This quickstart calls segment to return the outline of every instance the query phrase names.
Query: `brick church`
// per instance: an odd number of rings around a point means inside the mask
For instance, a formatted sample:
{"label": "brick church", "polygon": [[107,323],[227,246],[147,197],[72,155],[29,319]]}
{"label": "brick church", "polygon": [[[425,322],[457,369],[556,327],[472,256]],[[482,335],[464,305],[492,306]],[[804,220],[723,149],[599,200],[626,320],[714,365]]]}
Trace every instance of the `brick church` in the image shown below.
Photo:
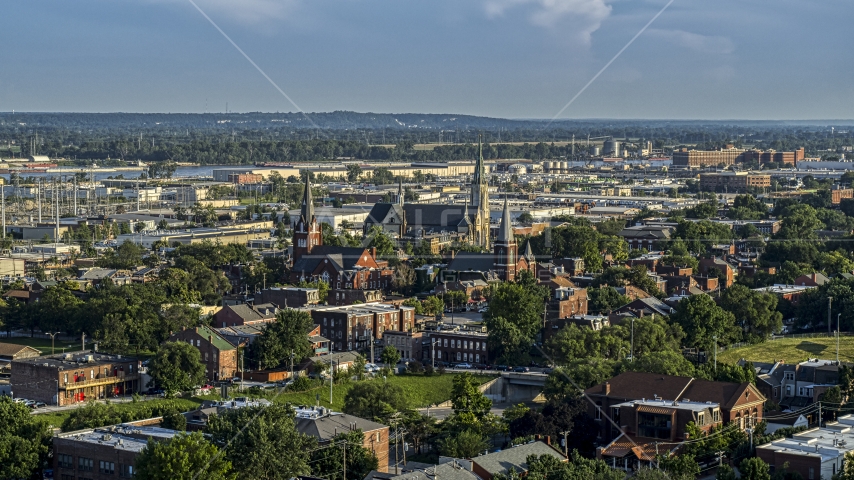
{"label": "brick church", "polygon": [[290,283],[322,281],[331,286],[327,302],[332,305],[346,305],[358,301],[365,302],[382,300],[382,291],[390,288],[394,272],[388,265],[388,261],[377,259],[375,248],[327,246],[323,244],[321,225],[315,216],[310,181],[307,177],[300,215],[293,225],[293,265],[290,276]]}

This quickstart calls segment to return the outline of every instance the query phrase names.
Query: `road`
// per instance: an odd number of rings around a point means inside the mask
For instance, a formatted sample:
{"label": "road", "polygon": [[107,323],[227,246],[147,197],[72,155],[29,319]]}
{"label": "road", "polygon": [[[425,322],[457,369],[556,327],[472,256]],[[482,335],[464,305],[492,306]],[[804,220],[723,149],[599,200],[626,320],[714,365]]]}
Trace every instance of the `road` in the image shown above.
{"label": "road", "polygon": [[[441,408],[425,408],[417,409],[418,412],[429,416],[441,421],[445,419],[453,413],[453,408],[447,407]],[[505,410],[513,405],[509,403],[494,404],[489,412],[500,417]]]}

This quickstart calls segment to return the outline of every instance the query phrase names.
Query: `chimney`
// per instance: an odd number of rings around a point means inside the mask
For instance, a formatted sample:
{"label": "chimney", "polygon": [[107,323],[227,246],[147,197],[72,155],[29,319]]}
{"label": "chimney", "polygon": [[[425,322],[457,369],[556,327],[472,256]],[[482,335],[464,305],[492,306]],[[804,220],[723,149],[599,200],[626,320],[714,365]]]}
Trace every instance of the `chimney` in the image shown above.
{"label": "chimney", "polygon": [[606,395],[610,394],[611,388],[610,389],[610,384],[609,382],[605,382],[602,387],[602,393]]}
{"label": "chimney", "polygon": [[372,247],[371,250],[371,254],[375,259],[376,257],[376,247]]}

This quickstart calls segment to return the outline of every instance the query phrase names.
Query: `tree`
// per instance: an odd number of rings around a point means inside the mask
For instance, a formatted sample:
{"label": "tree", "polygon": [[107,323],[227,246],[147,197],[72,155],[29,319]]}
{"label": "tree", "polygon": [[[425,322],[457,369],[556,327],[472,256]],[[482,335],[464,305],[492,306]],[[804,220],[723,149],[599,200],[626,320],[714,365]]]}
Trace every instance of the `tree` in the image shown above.
{"label": "tree", "polygon": [[757,343],[765,341],[773,332],[779,331],[782,326],[782,315],[777,309],[778,297],[773,294],[754,291],[743,285],[735,284],[725,290],[721,297],[720,306],[725,310],[733,314],[740,323],[744,334],[744,339],[750,343]]}
{"label": "tree", "polygon": [[751,458],[746,458],[740,463],[739,468],[742,480],[771,480],[769,465],[761,459],[757,457],[749,457]]}
{"label": "tree", "polygon": [[370,248],[376,248],[378,258],[379,257],[388,257],[393,255],[396,249],[394,241],[387,232],[386,232],[379,226],[373,226],[367,233],[366,237],[369,241],[367,247]]}
{"label": "tree", "polygon": [[842,469],[836,477],[834,477],[834,480],[854,480],[854,453],[848,451],[845,456]]}
{"label": "tree", "polygon": [[333,439],[330,448],[315,449],[310,462],[312,466],[312,476],[323,478],[333,478],[341,473],[346,458],[346,480],[361,480],[372,470],[378,469],[378,460],[373,451],[364,447],[364,434],[358,429],[338,434]]}
{"label": "tree", "polygon": [[727,345],[741,338],[740,332],[735,327],[735,316],[717,305],[709,295],[695,295],[680,301],[677,305],[675,313],[671,315],[670,320],[680,325],[686,334],[686,342],[688,346],[705,349],[712,348],[715,341],[720,345]]}
{"label": "tree", "polygon": [[448,436],[444,440],[440,442],[439,451],[444,455],[456,458],[472,458],[489,450],[489,444],[482,434],[472,430],[465,430],[455,435]]}
{"label": "tree", "polygon": [[451,399],[454,412],[454,416],[460,417],[464,416],[475,421],[480,421],[486,418],[490,413],[492,402],[480,391],[473,375],[467,372],[454,376]]}
{"label": "tree", "polygon": [[214,445],[223,451],[224,457],[232,463],[240,479],[285,480],[300,476],[305,476],[311,473],[309,452],[316,447],[316,439],[298,432],[295,425],[295,413],[291,405],[273,404],[268,406],[229,409],[213,417],[206,427],[205,431]]}
{"label": "tree", "polygon": [[734,470],[731,466],[727,464],[723,464],[718,468],[715,479],[718,480],[737,480],[737,478]]}
{"label": "tree", "polygon": [[349,183],[353,183],[357,182],[362,173],[362,170],[359,164],[349,164],[346,166],[347,172],[346,176]]}
{"label": "tree", "polygon": [[400,354],[396,348],[392,346],[386,346],[381,353],[381,359],[386,366],[391,367],[397,364],[400,360]]}
{"label": "tree", "polygon": [[429,296],[422,302],[424,310],[424,314],[429,315],[436,315],[440,314],[443,310],[443,305],[442,301],[439,297],[435,296]]}
{"label": "tree", "polygon": [[675,455],[659,459],[659,468],[665,471],[673,478],[675,477],[689,479],[695,479],[700,473],[700,468],[693,455],[687,454]]}
{"label": "tree", "polygon": [[408,265],[402,262],[395,270],[392,282],[392,287],[398,292],[404,295],[408,295],[412,293],[412,287],[414,286],[416,278],[415,271]]}
{"label": "tree", "polygon": [[695,366],[683,356],[679,351],[666,350],[664,351],[649,353],[632,361],[625,360],[618,369],[620,371],[631,371],[653,373],[665,375],[688,376],[695,376]]}
{"label": "tree", "polygon": [[314,326],[313,318],[306,312],[288,308],[280,310],[277,314],[275,322],[270,322],[260,337],[250,345],[250,354],[254,361],[259,362],[262,368],[275,368],[290,360],[293,353],[295,363],[312,356],[312,347],[307,335]]}
{"label": "tree", "polygon": [[615,288],[608,286],[597,288],[587,288],[588,298],[588,309],[590,312],[605,313],[609,313],[617,308],[627,304],[631,301],[628,297],[620,294]]}
{"label": "tree", "polygon": [[[142,256],[145,252],[144,248],[135,244],[127,240],[114,250],[106,250],[101,258],[96,261],[96,265],[103,268],[120,269],[124,269],[129,270],[134,268],[143,264]],[[128,225],[123,223],[122,225]]]}
{"label": "tree", "polygon": [[162,345],[151,362],[150,369],[152,379],[155,384],[166,391],[167,396],[171,396],[178,392],[190,390],[195,386],[203,384],[206,380],[205,367],[201,362],[200,352],[197,348],[181,341],[169,342]]}
{"label": "tree", "polygon": [[344,413],[381,422],[387,422],[388,418],[395,413],[404,411],[409,408],[407,399],[402,387],[386,382],[372,381],[356,382],[345,396],[343,409]]}
{"label": "tree", "polygon": [[135,478],[139,480],[158,480],[166,478],[177,480],[191,480],[197,478],[202,478],[216,480],[234,480],[238,476],[233,472],[231,463],[220,455],[218,449],[206,440],[200,432],[195,432],[190,434],[179,434],[166,441],[149,441],[145,448],[141,451],[136,460]]}
{"label": "tree", "polygon": [[11,397],[0,396],[0,478],[31,478],[48,462],[48,454],[52,440],[52,433],[47,423],[37,416],[32,415],[30,409],[23,404],[14,402]]}
{"label": "tree", "polygon": [[784,209],[781,213],[782,220],[780,229],[774,238],[781,239],[800,240],[817,238],[815,231],[825,226],[818,220],[816,210],[811,206],[803,204],[795,204]]}
{"label": "tree", "polygon": [[495,358],[499,361],[516,364],[524,361],[529,355],[529,350],[541,326],[541,314],[544,302],[547,297],[547,292],[543,287],[538,286],[530,273],[523,271],[516,282],[503,282],[494,286],[489,295],[489,305],[483,317],[489,333],[488,344]]}

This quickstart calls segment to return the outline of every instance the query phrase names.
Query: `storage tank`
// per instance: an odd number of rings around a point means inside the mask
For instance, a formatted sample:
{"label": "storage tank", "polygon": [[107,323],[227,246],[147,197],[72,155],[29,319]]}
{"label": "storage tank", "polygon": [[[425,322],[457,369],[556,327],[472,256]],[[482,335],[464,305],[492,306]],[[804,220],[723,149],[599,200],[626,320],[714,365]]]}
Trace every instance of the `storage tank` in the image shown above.
{"label": "storage tank", "polygon": [[551,162],[550,171],[552,173],[559,173],[559,162]]}
{"label": "storage tank", "polygon": [[615,140],[609,140],[605,142],[604,141],[603,152],[604,155],[610,155],[619,156],[621,148],[620,142]]}
{"label": "storage tank", "polygon": [[560,169],[562,173],[567,173],[569,170],[569,163],[567,162],[560,162]]}
{"label": "storage tank", "polygon": [[547,161],[543,161],[545,162],[542,162],[543,171],[546,173],[549,173],[551,169],[551,162]]}
{"label": "storage tank", "polygon": [[523,164],[514,164],[509,167],[509,172],[512,174],[522,175],[527,173],[527,166]]}
{"label": "storage tank", "polygon": [[591,156],[599,156],[600,154],[600,148],[598,147],[591,147],[590,152]]}

